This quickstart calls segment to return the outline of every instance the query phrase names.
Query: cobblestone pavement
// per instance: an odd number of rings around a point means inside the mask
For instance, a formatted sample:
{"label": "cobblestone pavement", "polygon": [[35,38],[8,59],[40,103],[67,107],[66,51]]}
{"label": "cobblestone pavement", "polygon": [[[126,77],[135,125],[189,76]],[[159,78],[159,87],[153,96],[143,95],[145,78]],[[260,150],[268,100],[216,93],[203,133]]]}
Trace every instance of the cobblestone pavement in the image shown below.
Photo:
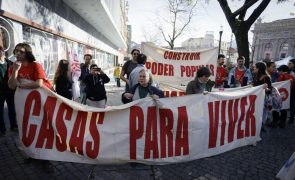
{"label": "cobblestone pavement", "polygon": [[[6,137],[0,137],[0,179],[62,179],[87,179],[94,166],[94,174],[93,179],[184,179],[197,179],[201,180],[212,179],[252,179],[263,179],[267,180],[271,179],[275,179],[275,176],[283,165],[289,158],[295,150],[295,124],[289,125],[285,128],[267,129],[267,133],[261,133],[262,141],[258,142],[256,146],[249,146],[238,148],[228,152],[215,156],[192,161],[185,163],[158,166],[138,165],[134,167],[129,164],[119,165],[93,165],[74,163],[51,161],[54,171],[53,173],[47,173],[43,167],[41,162],[36,160],[32,161],[27,161],[25,157],[18,148],[18,134],[15,132],[8,132]],[[122,88],[108,87],[113,89],[109,90],[108,98],[108,105],[115,105],[120,103]],[[6,115],[6,122],[8,120]]]}

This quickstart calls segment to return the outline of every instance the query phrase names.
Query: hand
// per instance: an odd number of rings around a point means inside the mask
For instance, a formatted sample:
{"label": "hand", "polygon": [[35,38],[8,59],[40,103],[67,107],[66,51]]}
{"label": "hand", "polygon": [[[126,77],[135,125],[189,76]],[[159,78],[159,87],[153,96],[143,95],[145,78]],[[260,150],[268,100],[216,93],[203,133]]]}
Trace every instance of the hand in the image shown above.
{"label": "hand", "polygon": [[265,83],[263,85],[263,89],[267,90],[268,85]]}
{"label": "hand", "polygon": [[134,94],[129,93],[125,93],[124,96],[124,97],[128,99],[132,99],[133,95]]}
{"label": "hand", "polygon": [[23,88],[24,86],[21,82],[18,86],[19,88]]}
{"label": "hand", "polygon": [[208,93],[208,91],[203,91],[203,95],[207,95]]}
{"label": "hand", "polygon": [[223,80],[221,81],[226,81],[227,79],[227,77],[225,77],[221,79]]}
{"label": "hand", "polygon": [[154,94],[150,96],[152,97],[151,98],[154,100],[159,99],[159,96]]}
{"label": "hand", "polygon": [[14,71],[18,71],[21,67],[21,62],[19,61],[15,61],[17,62],[13,63],[13,69]]}

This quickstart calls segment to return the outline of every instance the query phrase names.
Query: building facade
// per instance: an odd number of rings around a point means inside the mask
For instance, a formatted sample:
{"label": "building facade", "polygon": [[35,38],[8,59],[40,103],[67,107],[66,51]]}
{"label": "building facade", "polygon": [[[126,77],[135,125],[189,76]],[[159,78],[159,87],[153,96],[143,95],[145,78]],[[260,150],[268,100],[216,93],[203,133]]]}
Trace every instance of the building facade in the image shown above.
{"label": "building facade", "polygon": [[[187,50],[200,50],[212,48],[220,46],[219,45],[219,40],[214,38],[214,31],[207,31],[204,37],[194,38],[190,38],[181,43],[181,47],[182,47]],[[228,47],[228,43],[223,41],[221,41],[221,53],[225,53],[226,50],[227,52]]]}
{"label": "building facade", "polygon": [[295,57],[295,18],[287,19],[278,20],[271,22],[267,23],[263,23],[259,19],[254,26],[254,30],[252,30],[253,34],[253,41],[252,43],[254,47],[252,47],[253,57],[253,61],[256,62],[265,59],[272,59],[276,61],[285,58],[289,56]]}
{"label": "building facade", "polygon": [[16,44],[22,42],[27,42],[32,46],[34,54],[37,60],[44,68],[49,79],[53,78],[59,59],[67,59],[71,61],[75,58],[80,62],[83,62],[83,57],[86,53],[92,55],[95,63],[104,69],[112,68],[115,65],[123,61],[126,54],[127,29],[126,20],[127,22],[126,0],[100,0],[96,1],[88,0],[57,0],[53,1],[49,0],[2,0],[0,5],[1,9],[0,24],[1,33],[0,34],[0,44],[5,48],[6,56],[13,59],[13,49]]}
{"label": "building facade", "polygon": [[[187,50],[191,51],[208,49],[213,48],[218,48],[219,44],[219,39],[215,39],[214,36],[214,31],[207,31],[204,37],[196,38],[190,38],[181,43],[181,48],[180,46],[179,50]],[[220,53],[225,55],[230,62],[234,62],[234,60],[233,60],[236,56],[237,53],[234,50],[230,45],[231,44],[224,41],[221,41],[221,44]]]}
{"label": "building facade", "polygon": [[203,49],[213,48],[214,46],[214,32],[212,31],[207,31],[205,35],[205,37],[194,38],[190,38],[182,42],[181,46],[188,50]]}

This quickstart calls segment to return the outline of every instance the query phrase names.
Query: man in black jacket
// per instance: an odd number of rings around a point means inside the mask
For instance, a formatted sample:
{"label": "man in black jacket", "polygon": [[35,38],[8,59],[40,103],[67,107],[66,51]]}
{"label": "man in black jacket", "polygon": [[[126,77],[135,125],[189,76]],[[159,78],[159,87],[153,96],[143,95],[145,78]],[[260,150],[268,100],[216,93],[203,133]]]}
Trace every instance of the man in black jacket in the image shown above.
{"label": "man in black jacket", "polygon": [[85,91],[86,93],[86,103],[87,105],[101,108],[105,108],[106,103],[107,99],[106,92],[104,84],[109,82],[111,80],[110,79],[96,64],[92,64],[90,67],[90,74],[86,76],[84,80],[82,81],[85,83],[86,87]]}
{"label": "man in black jacket", "polygon": [[9,89],[8,84],[8,70],[12,62],[5,58],[3,47],[0,47],[0,136],[4,136],[6,132],[6,129],[4,121],[4,103],[6,102],[7,104],[9,117],[10,123],[10,129],[13,130],[17,130],[17,125],[15,108],[14,101],[14,90]]}
{"label": "man in black jacket", "polygon": [[88,54],[86,54],[85,53],[84,58],[85,63],[80,64],[81,74],[79,78],[80,84],[80,100],[81,104],[86,104],[86,96],[85,87],[86,87],[83,81],[84,81],[85,78],[88,74],[89,76],[90,70],[90,66],[92,58],[92,55]]}

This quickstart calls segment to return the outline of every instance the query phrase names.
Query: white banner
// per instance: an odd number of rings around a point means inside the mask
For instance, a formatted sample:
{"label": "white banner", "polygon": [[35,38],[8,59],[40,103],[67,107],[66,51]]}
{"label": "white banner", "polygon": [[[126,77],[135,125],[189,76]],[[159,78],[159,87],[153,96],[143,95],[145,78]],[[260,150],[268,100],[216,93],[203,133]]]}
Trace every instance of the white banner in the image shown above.
{"label": "white banner", "polygon": [[218,50],[217,48],[199,51],[191,51],[193,52],[183,51],[185,52],[171,50],[162,48],[149,43],[142,43],[142,52],[147,55],[146,67],[151,73],[154,81],[155,81],[161,85],[163,83],[170,86],[178,85],[179,86],[183,85],[187,85],[189,81],[195,79],[197,70],[201,67],[204,66],[208,67],[211,72],[210,80],[215,80],[216,67],[217,63]]}
{"label": "white banner", "polygon": [[[285,81],[277,82],[276,83],[272,83],[272,86],[277,89],[282,97],[282,105],[281,109],[289,109],[290,107],[291,83],[290,79]],[[224,88],[214,89],[211,91],[232,91],[238,91],[247,88],[251,88],[252,86],[250,85],[248,86],[241,87],[235,88]]]}
{"label": "white banner", "polygon": [[[290,108],[291,82],[290,80],[280,82],[272,83],[272,86],[278,89],[279,92],[282,97],[282,108],[280,109],[288,109]],[[163,90],[166,97],[170,97],[181,96],[185,95],[186,87],[186,86],[169,85],[169,84],[162,83],[161,85],[160,83],[160,88]],[[212,92],[222,92],[226,91],[229,92],[238,91],[253,87],[250,85],[247,86],[234,88],[217,88],[219,89],[214,88],[213,87]]]}
{"label": "white banner", "polygon": [[150,98],[141,99],[125,105],[100,109],[82,105],[62,97],[46,89],[41,88],[36,90],[16,89],[15,103],[18,107],[17,116],[19,128],[19,133],[22,149],[32,158],[95,164],[137,162],[149,164],[161,164],[182,162],[215,155],[243,146],[253,144],[260,140],[260,131],[261,127],[264,96],[264,90],[260,87],[255,87],[233,92],[215,92],[204,95],[200,94],[154,100]]}
{"label": "white banner", "polygon": [[294,180],[295,178],[295,152],[294,152],[287,162],[284,165],[280,170],[276,176],[276,178],[280,179],[281,180]]}
{"label": "white banner", "polygon": [[273,86],[277,88],[279,92],[282,97],[282,108],[280,109],[290,109],[290,104],[291,88],[291,81],[289,80],[285,80],[287,81],[277,82],[272,84]]}

